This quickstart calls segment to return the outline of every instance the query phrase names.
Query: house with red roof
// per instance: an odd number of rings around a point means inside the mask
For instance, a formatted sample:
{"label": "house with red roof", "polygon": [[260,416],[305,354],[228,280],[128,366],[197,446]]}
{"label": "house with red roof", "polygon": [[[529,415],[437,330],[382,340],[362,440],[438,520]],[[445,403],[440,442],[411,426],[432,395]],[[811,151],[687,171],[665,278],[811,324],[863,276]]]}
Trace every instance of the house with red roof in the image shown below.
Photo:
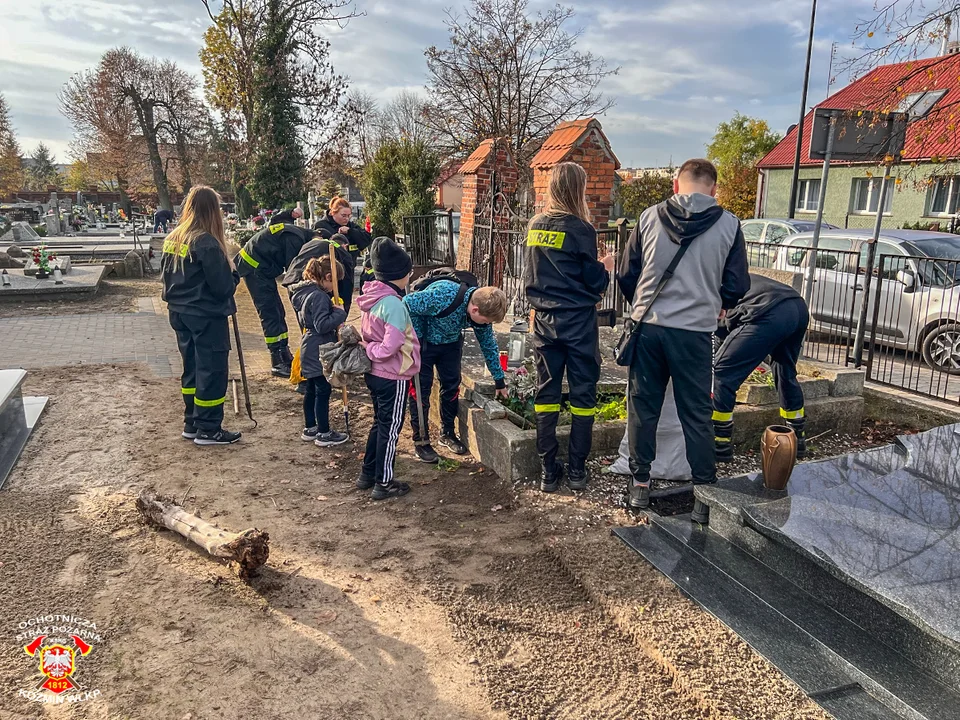
{"label": "house with red roof", "polygon": [[[820,103],[818,107],[855,111],[867,110],[908,112],[910,118],[902,161],[893,168],[892,179],[883,201],[885,228],[899,228],[907,224],[948,229],[952,217],[960,211],[960,47],[952,43],[947,54],[877,67]],[[831,163],[824,209],[824,221],[842,227],[873,227],[880,200],[881,167],[876,164]],[[757,165],[760,171],[758,217],[783,218],[788,216],[790,189],[797,134],[796,126]],[[797,219],[814,219],[817,212],[823,161],[809,159],[809,147],[814,113],[811,109],[804,119],[798,194],[795,208]]]}

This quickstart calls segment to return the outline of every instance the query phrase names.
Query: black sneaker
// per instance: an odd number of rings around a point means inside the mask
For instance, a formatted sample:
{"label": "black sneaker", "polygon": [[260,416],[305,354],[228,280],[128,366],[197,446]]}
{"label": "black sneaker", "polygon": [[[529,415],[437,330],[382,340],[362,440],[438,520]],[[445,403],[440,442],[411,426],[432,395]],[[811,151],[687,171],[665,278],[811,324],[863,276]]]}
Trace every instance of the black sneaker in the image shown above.
{"label": "black sneaker", "polygon": [[645,509],[649,507],[650,501],[650,483],[643,484],[637,483],[634,479],[629,482],[628,495],[628,503],[630,508],[637,509]]}
{"label": "black sneaker", "polygon": [[382,500],[396,497],[400,497],[406,494],[411,490],[408,484],[396,481],[392,481],[387,484],[376,484],[372,492],[372,498],[375,500]]}
{"label": "black sneaker", "polygon": [[416,454],[421,462],[428,464],[438,464],[440,459],[438,455],[431,445],[428,444],[424,445],[419,445],[415,447]]}
{"label": "black sneaker", "polygon": [[455,433],[443,433],[439,439],[439,443],[457,455],[465,455],[469,452],[467,448],[458,437]]}
{"label": "black sneaker", "polygon": [[343,444],[349,440],[349,435],[335,431],[331,431],[323,434],[318,433],[314,441],[316,446],[321,447],[329,447]]}
{"label": "black sneaker", "polygon": [[194,441],[195,444],[203,446],[210,445],[226,445],[238,442],[241,438],[241,433],[228,431],[221,428],[214,431],[209,431],[199,430]]}
{"label": "black sneaker", "polygon": [[318,426],[303,429],[300,437],[302,441],[307,442],[311,442],[316,440],[318,433]]}
{"label": "black sneaker", "polygon": [[192,425],[185,423],[181,436],[185,439],[189,439],[191,440],[197,438],[197,429]]}
{"label": "black sneaker", "polygon": [[584,491],[587,489],[588,477],[586,470],[569,470],[567,483],[570,489],[574,491]]}
{"label": "black sneaker", "polygon": [[563,470],[561,466],[551,475],[545,472],[542,473],[540,485],[541,492],[552,493],[559,490],[563,477]]}
{"label": "black sneaker", "polygon": [[361,472],[361,473],[356,482],[357,489],[364,490],[368,490],[374,487],[375,483],[376,484],[374,479],[367,476]]}

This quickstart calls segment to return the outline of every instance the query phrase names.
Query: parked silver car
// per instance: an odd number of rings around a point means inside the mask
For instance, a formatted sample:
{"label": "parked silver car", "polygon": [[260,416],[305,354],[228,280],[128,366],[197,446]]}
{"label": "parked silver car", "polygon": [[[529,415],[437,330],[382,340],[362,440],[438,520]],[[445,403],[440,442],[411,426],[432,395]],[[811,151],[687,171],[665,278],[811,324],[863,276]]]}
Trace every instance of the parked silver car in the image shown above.
{"label": "parked silver car", "polygon": [[[815,222],[808,220],[769,218],[763,219],[757,218],[741,221],[741,227],[747,246],[750,263],[760,267],[768,267],[772,259],[777,254],[775,248],[792,236],[802,232],[813,231]],[[838,229],[827,223],[822,223],[822,229]],[[761,247],[750,243],[759,243],[765,246]]]}
{"label": "parked silver car", "polygon": [[[891,229],[881,231],[876,251],[876,259],[868,302],[867,341],[876,318],[876,342],[880,344],[921,353],[926,363],[936,370],[955,375],[960,373],[960,236],[945,233]],[[856,326],[862,299],[868,241],[872,236],[871,230],[839,229],[821,231],[810,315],[813,329],[832,333],[845,332]],[[791,236],[782,243],[771,265],[775,269],[803,273],[805,284],[810,253],[804,249],[812,244],[812,231]],[[878,282],[880,307],[876,307]]]}

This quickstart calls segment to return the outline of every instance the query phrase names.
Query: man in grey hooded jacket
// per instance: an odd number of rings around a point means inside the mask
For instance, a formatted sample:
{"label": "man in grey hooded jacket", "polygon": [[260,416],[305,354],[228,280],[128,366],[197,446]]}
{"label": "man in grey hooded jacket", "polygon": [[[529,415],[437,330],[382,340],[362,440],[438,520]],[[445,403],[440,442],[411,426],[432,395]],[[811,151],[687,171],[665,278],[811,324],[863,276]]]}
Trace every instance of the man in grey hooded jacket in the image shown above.
{"label": "man in grey hooded jacket", "polygon": [[[668,379],[673,378],[674,393],[694,483],[711,483],[716,481],[716,469],[711,398],[712,337],[727,309],[733,308],[750,288],[747,257],[739,220],[716,203],[717,171],[708,160],[694,159],[683,163],[674,182],[675,196],[643,212],[627,244],[617,277],[620,289],[633,303],[632,318],[641,322],[630,367],[628,427],[632,478],[629,488],[629,505],[635,509],[649,506],[650,469],[656,455],[656,434]],[[690,243],[674,273],[652,305],[650,298],[682,243]]]}

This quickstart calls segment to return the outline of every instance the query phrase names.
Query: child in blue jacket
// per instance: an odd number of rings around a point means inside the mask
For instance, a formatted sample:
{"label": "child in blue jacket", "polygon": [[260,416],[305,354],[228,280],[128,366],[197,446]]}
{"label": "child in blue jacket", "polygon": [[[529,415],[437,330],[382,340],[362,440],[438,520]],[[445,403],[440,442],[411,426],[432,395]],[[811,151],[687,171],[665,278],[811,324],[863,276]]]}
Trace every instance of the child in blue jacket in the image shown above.
{"label": "child in blue jacket", "polygon": [[[498,395],[506,396],[505,376],[500,364],[500,353],[491,325],[503,321],[507,308],[507,298],[502,290],[494,287],[468,288],[461,301],[457,303],[462,284],[451,280],[437,280],[422,290],[407,295],[404,299],[410,314],[414,329],[421,343],[420,385],[425,419],[429,418],[429,405],[435,370],[440,382],[440,413],[442,425],[439,443],[460,456],[469,452],[456,433],[455,425],[458,409],[464,329],[472,328],[495,383]],[[416,446],[417,457],[424,463],[439,463],[439,456],[429,443]],[[429,428],[420,429],[418,412],[411,412],[411,422],[415,441],[429,440]]]}
{"label": "child in blue jacket", "polygon": [[342,444],[350,440],[348,435],[329,429],[329,402],[331,394],[331,385],[324,376],[319,351],[320,345],[337,341],[337,330],[347,320],[342,301],[337,305],[331,297],[335,281],[332,273],[336,272],[338,280],[343,278],[344,269],[340,262],[336,262],[336,269],[332,271],[330,256],[310,259],[303,271],[303,281],[291,287],[291,303],[296,312],[302,332],[300,349],[301,373],[306,379],[306,390],[303,401],[304,423],[301,439],[308,442],[312,441],[319,447],[328,447]]}

